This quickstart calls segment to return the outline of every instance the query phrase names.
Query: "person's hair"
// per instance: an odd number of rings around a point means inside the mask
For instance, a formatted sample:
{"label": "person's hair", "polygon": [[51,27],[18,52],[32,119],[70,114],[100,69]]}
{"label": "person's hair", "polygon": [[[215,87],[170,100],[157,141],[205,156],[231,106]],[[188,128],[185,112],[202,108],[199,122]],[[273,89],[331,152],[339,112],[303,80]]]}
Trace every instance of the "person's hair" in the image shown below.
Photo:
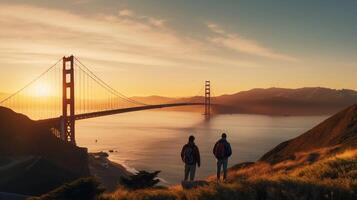
{"label": "person's hair", "polygon": [[189,138],[189,142],[193,142],[195,139],[196,138],[192,135],[190,135]]}
{"label": "person's hair", "polygon": [[222,136],[220,137],[225,138],[227,137],[226,133],[222,133]]}

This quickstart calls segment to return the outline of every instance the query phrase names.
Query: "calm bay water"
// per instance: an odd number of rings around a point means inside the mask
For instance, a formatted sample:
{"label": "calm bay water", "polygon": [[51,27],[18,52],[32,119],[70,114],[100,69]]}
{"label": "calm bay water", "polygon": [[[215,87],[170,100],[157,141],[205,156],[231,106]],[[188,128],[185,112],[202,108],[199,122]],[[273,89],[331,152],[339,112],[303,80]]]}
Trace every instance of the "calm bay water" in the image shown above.
{"label": "calm bay water", "polygon": [[327,118],[327,116],[289,117],[277,117],[257,115],[236,114],[230,115],[218,115],[213,117],[209,120],[205,120],[204,116],[198,113],[167,111],[142,111],[78,121],[76,125],[76,134],[78,145],[88,148],[90,152],[114,150],[116,152],[110,154],[110,159],[123,165],[132,170],[161,170],[160,177],[168,184],[174,184],[178,183],[182,180],[183,172],[183,165],[179,155],[182,147],[187,141],[188,135],[193,134],[196,138],[196,143],[200,150],[202,163],[200,168],[197,170],[196,177],[202,179],[210,175],[215,174],[215,160],[212,154],[212,148],[217,139],[219,139],[222,132],[226,132],[228,136],[227,138],[231,144],[233,151],[232,157],[229,161],[229,166],[242,162],[249,161],[255,161],[266,152],[280,143],[301,134]]}

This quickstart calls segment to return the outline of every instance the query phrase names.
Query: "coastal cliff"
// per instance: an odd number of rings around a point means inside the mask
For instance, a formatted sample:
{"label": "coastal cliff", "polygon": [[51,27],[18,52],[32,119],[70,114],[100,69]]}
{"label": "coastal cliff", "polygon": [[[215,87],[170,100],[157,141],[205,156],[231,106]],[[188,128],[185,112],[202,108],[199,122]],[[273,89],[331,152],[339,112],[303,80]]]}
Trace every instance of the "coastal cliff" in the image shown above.
{"label": "coastal cliff", "polygon": [[89,176],[88,160],[87,149],[77,147],[59,140],[47,127],[43,127],[24,115],[16,113],[9,109],[0,106],[0,191],[30,195],[37,195],[45,193],[67,182],[83,177]]}

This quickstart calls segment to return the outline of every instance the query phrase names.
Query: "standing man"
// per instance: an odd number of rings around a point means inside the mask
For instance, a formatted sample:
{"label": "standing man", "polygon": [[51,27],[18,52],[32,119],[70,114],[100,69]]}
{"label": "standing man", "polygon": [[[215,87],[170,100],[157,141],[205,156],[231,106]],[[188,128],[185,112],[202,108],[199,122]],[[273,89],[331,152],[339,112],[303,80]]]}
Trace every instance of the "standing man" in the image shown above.
{"label": "standing man", "polygon": [[196,166],[200,167],[200,155],[198,147],[194,144],[195,137],[191,135],[190,137],[189,135],[189,140],[187,144],[184,145],[181,152],[181,156],[182,160],[185,164],[184,175],[184,180],[187,181],[189,174],[190,176],[190,181],[193,181],[195,176]]}
{"label": "standing man", "polygon": [[223,171],[224,175],[223,176],[223,180],[226,181],[227,176],[227,172],[228,158],[231,156],[232,152],[230,144],[226,141],[227,135],[224,133],[223,133],[220,140],[218,140],[214,146],[213,150],[213,154],[214,154],[217,160],[217,181],[220,181],[220,178],[221,168],[223,164]]}

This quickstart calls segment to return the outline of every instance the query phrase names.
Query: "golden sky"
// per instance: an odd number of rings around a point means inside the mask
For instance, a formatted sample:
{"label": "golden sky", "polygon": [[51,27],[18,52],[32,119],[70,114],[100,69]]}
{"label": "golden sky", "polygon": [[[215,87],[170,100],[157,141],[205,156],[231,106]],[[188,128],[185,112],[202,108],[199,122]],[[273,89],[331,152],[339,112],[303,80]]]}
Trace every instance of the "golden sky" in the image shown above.
{"label": "golden sky", "polygon": [[[294,36],[295,31],[278,31],[279,25],[273,24],[271,30],[265,28],[259,37],[253,28],[250,33],[239,28],[239,22],[248,27],[258,27],[252,20],[246,21],[238,16],[228,16],[232,18],[237,17],[236,23],[213,14],[209,15],[200,12],[192,13],[194,23],[187,19],[181,19],[175,14],[157,12],[157,15],[133,4],[108,4],[110,11],[102,9],[87,11],[79,11],[87,4],[94,3],[94,1],[73,1],[72,9],[41,4],[29,1],[17,3],[0,2],[0,81],[1,79],[0,92],[10,93],[20,88],[63,56],[72,54],[78,57],[98,75],[116,89],[130,96],[141,95],[184,96],[195,95],[203,85],[205,80],[211,80],[215,94],[232,93],[258,87],[293,87],[320,86],[336,88],[348,88],[357,89],[355,55],[351,50],[356,49],[356,44],[346,45],[346,55],[340,48],[329,46],[336,51],[326,52],[321,38],[327,37],[326,42],[332,42],[328,39],[329,33],[311,28],[308,22],[303,32],[301,27],[298,33],[304,32],[321,36],[314,44],[308,34]],[[185,21],[183,28],[177,25],[178,21]],[[285,30],[289,21],[279,27]],[[291,36],[297,37],[288,42]],[[96,0],[94,6],[101,3]],[[209,12],[211,7],[206,6]],[[172,8],[173,13],[178,11]],[[276,32],[282,35],[273,34]]]}

